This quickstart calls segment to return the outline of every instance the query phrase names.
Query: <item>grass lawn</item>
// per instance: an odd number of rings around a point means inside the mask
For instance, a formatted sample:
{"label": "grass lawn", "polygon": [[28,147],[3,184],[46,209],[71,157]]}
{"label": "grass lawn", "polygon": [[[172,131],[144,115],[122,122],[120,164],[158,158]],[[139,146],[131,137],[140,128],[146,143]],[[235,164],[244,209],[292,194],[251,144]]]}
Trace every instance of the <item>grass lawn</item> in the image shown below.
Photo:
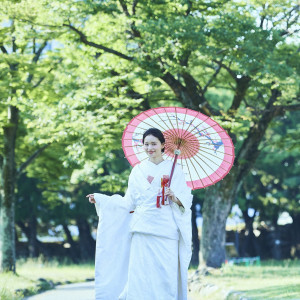
{"label": "grass lawn", "polygon": [[39,291],[49,289],[53,287],[53,284],[62,283],[70,283],[83,281],[94,278],[94,262],[77,265],[65,263],[60,263],[55,260],[48,262],[46,262],[41,259],[35,259],[37,260],[17,261],[17,275],[9,274],[0,274],[0,300],[16,300],[24,298],[24,292],[18,290],[26,290],[25,293],[26,296],[35,294]]}
{"label": "grass lawn", "polygon": [[[189,294],[189,300],[220,300],[225,299],[229,300],[246,299],[256,300],[277,299],[300,299],[300,261],[294,261],[287,260],[283,261],[274,261],[262,262],[260,266],[247,266],[226,265],[222,268],[217,270],[212,270],[208,276],[201,277],[201,284],[205,286],[199,294],[194,292]],[[35,294],[41,290],[52,288],[53,284],[85,281],[86,279],[94,277],[94,262],[77,265],[65,263],[60,263],[57,261],[44,262],[41,258],[35,260],[17,261],[17,275],[9,274],[0,274],[0,300],[18,300],[24,298],[24,293],[18,290],[26,290],[25,296]],[[190,273],[196,272],[191,269]]]}
{"label": "grass lawn", "polygon": [[300,299],[300,261],[294,261],[286,260],[284,261],[272,261],[262,262],[260,266],[249,266],[225,265],[221,270],[213,270],[210,275],[201,278],[201,283],[207,286],[200,295],[192,294],[192,300],[217,300],[225,299],[229,300],[246,299],[256,300],[277,299]]}

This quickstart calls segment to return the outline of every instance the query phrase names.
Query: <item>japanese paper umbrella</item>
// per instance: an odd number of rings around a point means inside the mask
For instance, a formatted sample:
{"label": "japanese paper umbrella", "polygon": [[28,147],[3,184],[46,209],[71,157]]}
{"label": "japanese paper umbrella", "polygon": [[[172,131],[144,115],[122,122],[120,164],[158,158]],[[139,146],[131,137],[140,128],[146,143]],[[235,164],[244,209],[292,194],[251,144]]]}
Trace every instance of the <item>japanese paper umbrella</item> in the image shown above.
{"label": "japanese paper umbrella", "polygon": [[164,159],[173,160],[181,166],[184,172],[188,186],[194,190],[209,186],[217,182],[225,177],[232,167],[234,159],[234,147],[230,137],[224,129],[214,120],[203,114],[190,109],[177,107],[159,107],[142,112],[131,120],[124,131],[122,139],[122,146],[126,157],[131,165],[133,166],[144,160],[149,159],[143,148],[142,137],[144,132],[150,128],[156,128],[162,131],[166,141],[165,146],[165,150],[163,155]]}

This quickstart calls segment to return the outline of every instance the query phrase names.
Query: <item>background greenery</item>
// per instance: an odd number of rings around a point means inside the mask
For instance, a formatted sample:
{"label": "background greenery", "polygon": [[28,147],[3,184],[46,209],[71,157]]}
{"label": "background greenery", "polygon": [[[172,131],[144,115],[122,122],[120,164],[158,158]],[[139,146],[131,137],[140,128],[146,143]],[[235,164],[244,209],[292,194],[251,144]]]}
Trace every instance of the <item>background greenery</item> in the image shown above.
{"label": "background greenery", "polygon": [[[14,270],[15,231],[18,239],[25,236],[28,241],[25,248],[17,241],[18,255],[35,257],[42,253],[47,256],[70,256],[74,262],[93,258],[95,242],[91,233],[97,222],[94,209],[85,199],[86,194],[95,191],[112,193],[125,191],[130,169],[121,148],[121,135],[128,121],[141,111],[154,107],[172,105],[191,108],[211,116],[230,132],[236,148],[236,161],[231,173],[220,183],[204,191],[195,191],[195,203],[203,203],[202,262],[219,268],[225,260],[224,240],[226,220],[234,203],[239,203],[246,224],[244,249],[240,249],[243,255],[258,255],[277,258],[284,256],[270,250],[282,237],[277,222],[281,212],[288,212],[293,222],[288,230],[289,242],[288,256],[294,258],[300,255],[300,236],[297,230],[300,225],[299,196],[299,70],[298,4],[293,0],[247,1],[190,1],[186,0],[166,1],[109,1],[29,0],[7,1],[3,0],[0,9],[0,95],[0,123],[1,143],[0,218],[1,270]],[[254,233],[259,228],[267,230],[270,240],[265,248],[259,249]],[[46,235],[60,237],[63,241],[56,248],[39,240]],[[79,236],[71,235],[70,225],[77,226]],[[198,249],[194,239],[194,255],[197,264]],[[252,218],[248,213],[248,208],[253,208],[256,213]]]}

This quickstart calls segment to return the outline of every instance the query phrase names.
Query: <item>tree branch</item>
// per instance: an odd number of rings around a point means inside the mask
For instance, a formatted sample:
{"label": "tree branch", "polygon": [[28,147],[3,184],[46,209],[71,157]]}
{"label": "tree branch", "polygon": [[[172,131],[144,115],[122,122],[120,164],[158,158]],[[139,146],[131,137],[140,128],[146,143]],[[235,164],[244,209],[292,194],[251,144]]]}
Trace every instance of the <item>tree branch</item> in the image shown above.
{"label": "tree branch", "polygon": [[136,9],[138,2],[138,0],[134,0],[132,4],[132,15],[135,15],[136,13]]}
{"label": "tree branch", "polygon": [[171,73],[167,72],[162,76],[160,78],[165,81],[174,93],[177,99],[186,107],[199,111],[199,110],[205,114],[210,115],[214,114],[219,116],[219,112],[213,109],[208,103],[202,93],[202,90],[198,82],[194,79],[192,75],[188,73],[181,74],[185,82],[185,86],[181,84],[180,80],[176,80],[174,76]]}
{"label": "tree branch", "polygon": [[300,31],[300,29],[296,29],[293,31],[286,30],[282,31],[280,35],[283,36],[290,36]]}
{"label": "tree branch", "polygon": [[186,96],[187,92],[186,88],[181,84],[179,80],[176,80],[174,76],[168,72],[161,76],[161,79],[167,83],[167,84],[171,89],[174,93],[177,98],[187,107],[195,109],[197,109],[197,108],[190,98]]}
{"label": "tree branch", "polygon": [[119,2],[123,10],[123,11],[127,17],[130,17],[130,15],[128,11],[127,6],[124,0],[119,0]]}
{"label": "tree branch", "polygon": [[222,61],[214,60],[212,61],[218,64],[222,67],[227,70],[230,75],[235,79],[236,79],[237,75],[234,71],[229,68],[229,67],[222,63]]}
{"label": "tree branch", "polygon": [[243,76],[240,78],[235,78],[236,83],[235,94],[232,103],[231,108],[230,106],[229,111],[234,112],[240,107],[241,103],[245,96],[250,84],[251,78],[248,76]]}
{"label": "tree branch", "polygon": [[8,53],[6,49],[2,44],[0,47],[1,51],[5,54],[9,54]]}
{"label": "tree branch", "polygon": [[[32,63],[37,63],[37,62],[39,59],[42,52],[45,48],[47,45],[47,41],[43,41],[45,42],[43,43],[35,54],[32,60]],[[27,82],[30,83],[32,80],[34,76],[34,74],[32,73],[30,73],[27,78]]]}
{"label": "tree branch", "polygon": [[[134,90],[129,84],[127,80],[122,79],[121,81],[120,79],[120,86],[124,87],[128,87],[128,89],[126,93],[127,96],[133,99],[143,99],[138,108],[142,110],[147,110],[151,108],[148,99],[148,94],[142,94]],[[119,76],[121,75],[117,72],[113,70],[111,73],[114,76]],[[129,109],[133,109],[133,107],[131,106],[126,107]]]}
{"label": "tree branch", "polygon": [[215,72],[209,80],[205,86],[202,91],[203,95],[207,90],[207,89],[209,86],[213,81],[216,77],[220,71],[222,67],[223,66],[219,65]]}
{"label": "tree branch", "polygon": [[193,5],[192,1],[187,1],[187,6],[188,6],[186,11],[185,16],[189,16],[191,12],[192,8],[192,3]]}
{"label": "tree branch", "polygon": [[292,17],[292,13],[295,11],[297,12],[299,9],[299,5],[297,5],[293,7],[278,20],[274,22],[273,23],[274,27],[275,26],[285,19],[287,17],[288,17],[287,21],[287,25],[289,25],[289,22],[288,22],[291,17]]}
{"label": "tree branch", "polygon": [[263,138],[268,127],[273,118],[284,113],[284,111],[279,107],[273,105],[276,100],[280,97],[281,93],[278,89],[273,89],[265,110],[263,114],[259,120],[257,124],[250,128],[249,133],[246,139],[245,139],[235,160],[236,164],[236,174],[237,178],[244,178],[243,176],[247,174],[252,167],[256,160],[260,152],[258,148],[260,143]]}
{"label": "tree branch", "polygon": [[[43,81],[46,77],[47,76],[44,76],[40,78],[38,82],[34,85],[33,84],[33,88],[37,88]],[[48,70],[48,74],[49,73],[56,67],[54,66],[52,67]],[[60,63],[61,61],[62,63],[62,60],[64,59],[60,58],[56,65]]]}
{"label": "tree branch", "polygon": [[32,62],[36,63],[39,59],[42,52],[45,48],[46,47],[48,42],[47,41],[43,41],[45,42],[43,43],[35,54],[34,58],[33,58]]}
{"label": "tree branch", "polygon": [[17,176],[19,176],[26,168],[29,165],[43,152],[46,148],[50,146],[51,143],[48,143],[41,148],[37,150],[23,163],[21,165],[17,170]]}
{"label": "tree branch", "polygon": [[114,54],[115,55],[119,57],[129,61],[133,61],[134,57],[130,57],[122,53],[117,51],[110,48],[108,48],[99,44],[97,44],[93,42],[88,41],[88,40],[84,33],[80,31],[76,28],[69,24],[63,24],[63,26],[68,27],[75,32],[80,36],[80,40],[85,44],[95,48],[100,49],[108,53]]}
{"label": "tree branch", "polygon": [[286,105],[274,106],[275,109],[279,109],[283,111],[293,111],[300,110],[300,104],[296,104],[294,105]]}

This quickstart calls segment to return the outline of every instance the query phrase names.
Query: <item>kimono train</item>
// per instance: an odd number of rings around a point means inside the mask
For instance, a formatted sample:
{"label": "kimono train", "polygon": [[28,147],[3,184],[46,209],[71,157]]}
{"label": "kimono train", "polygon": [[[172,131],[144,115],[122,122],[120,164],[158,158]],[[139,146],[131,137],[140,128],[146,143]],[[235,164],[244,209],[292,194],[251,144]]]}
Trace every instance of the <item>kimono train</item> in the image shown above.
{"label": "kimono train", "polygon": [[157,165],[148,160],[140,163],[133,168],[129,177],[128,188],[124,198],[119,195],[108,196],[98,193],[94,194],[99,221],[97,235],[95,275],[95,284],[96,300],[187,300],[187,272],[191,256],[191,211],[192,197],[190,188],[187,186],[182,168],[176,164],[171,184],[171,189],[184,207],[180,207],[175,203],[170,201],[162,205],[161,200],[157,205],[157,195],[162,192],[161,185],[162,179],[169,176],[173,162],[168,160],[163,161]]}

